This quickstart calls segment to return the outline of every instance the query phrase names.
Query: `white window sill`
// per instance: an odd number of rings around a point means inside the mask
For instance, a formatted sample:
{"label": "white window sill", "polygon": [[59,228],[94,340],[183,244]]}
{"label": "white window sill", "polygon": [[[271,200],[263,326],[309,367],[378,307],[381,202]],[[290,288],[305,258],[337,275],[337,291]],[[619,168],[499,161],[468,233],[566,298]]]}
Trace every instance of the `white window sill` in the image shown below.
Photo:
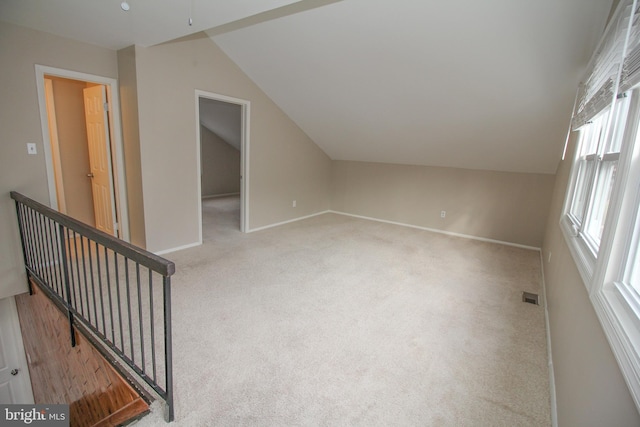
{"label": "white window sill", "polygon": [[597,259],[593,252],[583,238],[578,232],[577,229],[567,216],[565,214],[560,221],[560,227],[585,286],[590,293],[591,289],[590,288],[595,268],[596,261]]}

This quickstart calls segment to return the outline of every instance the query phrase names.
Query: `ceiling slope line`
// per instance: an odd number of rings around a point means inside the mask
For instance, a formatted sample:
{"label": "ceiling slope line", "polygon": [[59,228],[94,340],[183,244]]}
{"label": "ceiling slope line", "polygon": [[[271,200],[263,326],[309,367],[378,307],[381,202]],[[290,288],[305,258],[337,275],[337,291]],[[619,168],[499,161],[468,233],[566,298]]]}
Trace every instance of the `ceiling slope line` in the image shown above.
{"label": "ceiling slope line", "polygon": [[211,38],[223,34],[242,29],[262,23],[314,9],[342,1],[344,0],[303,0],[287,5],[250,16],[203,31]]}

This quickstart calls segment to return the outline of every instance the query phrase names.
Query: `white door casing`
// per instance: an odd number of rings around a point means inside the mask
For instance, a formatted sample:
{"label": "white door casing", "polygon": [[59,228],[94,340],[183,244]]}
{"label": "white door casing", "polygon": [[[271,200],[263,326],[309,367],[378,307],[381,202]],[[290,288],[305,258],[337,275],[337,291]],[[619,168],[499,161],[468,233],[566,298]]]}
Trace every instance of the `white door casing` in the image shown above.
{"label": "white door casing", "polygon": [[199,239],[198,244],[202,244],[202,211],[201,188],[201,154],[200,115],[199,100],[201,97],[218,101],[236,104],[241,107],[241,150],[240,148],[241,160],[240,170],[241,176],[241,198],[240,202],[241,206],[240,231],[246,233],[250,231],[249,218],[249,157],[250,135],[250,101],[195,89],[196,135],[196,155],[197,159],[196,163],[197,191],[197,207],[199,227]]}
{"label": "white door casing", "polygon": [[124,162],[124,150],[120,112],[120,99],[117,79],[112,78],[35,64],[36,81],[42,130],[43,147],[49,192],[49,206],[58,211],[57,193],[55,186],[55,174],[51,146],[46,104],[45,76],[54,76],[104,85],[108,88],[108,96],[110,104],[110,112],[109,112],[113,154],[114,170],[117,175],[116,185],[118,186],[117,192],[119,213],[118,218],[119,238],[129,242],[129,221],[126,182]]}
{"label": "white door casing", "polygon": [[46,105],[50,138],[52,159],[54,171],[55,185],[57,194],[58,210],[62,213],[67,214],[66,203],[62,173],[62,168],[56,116],[55,101],[53,89],[53,81],[49,78],[45,78],[45,89]]}
{"label": "white door casing", "polygon": [[14,297],[11,297],[0,300],[0,404],[33,404],[34,402],[27,362],[24,351],[24,349]]}
{"label": "white door casing", "polygon": [[100,85],[83,89],[84,94],[85,116],[87,132],[89,159],[90,170],[89,177],[91,181],[96,228],[110,235],[116,235],[114,226],[115,210],[115,204],[112,183],[109,129],[106,105],[107,105],[106,90],[104,86]]}

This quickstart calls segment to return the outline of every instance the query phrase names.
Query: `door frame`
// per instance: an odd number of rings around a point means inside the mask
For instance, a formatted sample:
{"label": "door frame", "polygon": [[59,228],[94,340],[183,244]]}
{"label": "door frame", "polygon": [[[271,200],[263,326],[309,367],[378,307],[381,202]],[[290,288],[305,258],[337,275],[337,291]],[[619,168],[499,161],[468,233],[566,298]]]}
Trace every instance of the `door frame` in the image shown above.
{"label": "door frame", "polygon": [[197,167],[196,175],[197,179],[197,198],[199,233],[199,242],[201,245],[203,241],[202,222],[202,199],[201,176],[201,147],[199,99],[204,98],[239,105],[241,108],[241,134],[240,171],[241,175],[240,196],[240,231],[244,233],[248,233],[249,227],[249,152],[250,130],[250,101],[196,89],[195,91],[196,153],[197,159],[196,163]]}
{"label": "door frame", "polygon": [[[46,170],[48,182],[50,205],[53,209],[58,210],[53,161],[46,105],[45,88],[44,80],[47,75],[105,85],[110,102],[110,119],[111,147],[109,147],[112,160],[115,156],[116,176],[112,176],[113,193],[116,204],[114,208],[118,214],[118,223],[120,239],[130,242],[128,210],[122,132],[118,80],[112,78],[46,66],[36,64],[35,68],[38,99],[40,113]],[[115,153],[111,152],[115,147]]]}

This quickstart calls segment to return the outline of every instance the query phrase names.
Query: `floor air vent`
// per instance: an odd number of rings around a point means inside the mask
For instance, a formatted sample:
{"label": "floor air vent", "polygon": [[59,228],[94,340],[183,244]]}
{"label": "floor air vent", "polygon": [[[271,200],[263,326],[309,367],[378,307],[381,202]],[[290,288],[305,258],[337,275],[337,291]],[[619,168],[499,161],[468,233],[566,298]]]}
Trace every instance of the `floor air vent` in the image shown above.
{"label": "floor air vent", "polygon": [[537,294],[535,294],[527,292],[523,292],[522,299],[522,301],[528,303],[532,304],[539,305],[539,298]]}

